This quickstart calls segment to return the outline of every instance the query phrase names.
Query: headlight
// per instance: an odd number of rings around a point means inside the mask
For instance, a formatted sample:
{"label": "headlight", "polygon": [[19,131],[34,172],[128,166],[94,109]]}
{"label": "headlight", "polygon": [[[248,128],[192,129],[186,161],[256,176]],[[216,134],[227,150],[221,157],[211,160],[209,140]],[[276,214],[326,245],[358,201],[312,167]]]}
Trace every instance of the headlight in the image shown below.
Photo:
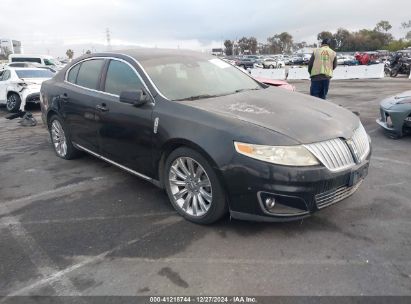
{"label": "headlight", "polygon": [[270,146],[249,144],[247,143],[234,142],[234,145],[237,152],[252,158],[271,163],[290,166],[311,166],[320,164],[313,154],[304,147],[302,146]]}

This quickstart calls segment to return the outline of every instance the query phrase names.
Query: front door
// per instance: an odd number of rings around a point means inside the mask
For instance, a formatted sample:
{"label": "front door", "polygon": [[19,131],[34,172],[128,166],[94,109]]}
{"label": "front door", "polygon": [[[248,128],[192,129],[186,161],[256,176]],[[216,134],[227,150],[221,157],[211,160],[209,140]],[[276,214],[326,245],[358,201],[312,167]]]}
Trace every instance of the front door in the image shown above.
{"label": "front door", "polygon": [[124,61],[112,59],[108,65],[103,89],[105,93],[100,105],[99,124],[99,137],[101,141],[101,154],[105,157],[128,168],[148,176],[152,176],[152,170],[151,143],[153,131],[153,127],[152,116],[154,104],[151,100],[145,104],[139,107],[119,101],[119,95],[124,91],[129,91],[142,90],[144,85],[136,70],[130,65]]}

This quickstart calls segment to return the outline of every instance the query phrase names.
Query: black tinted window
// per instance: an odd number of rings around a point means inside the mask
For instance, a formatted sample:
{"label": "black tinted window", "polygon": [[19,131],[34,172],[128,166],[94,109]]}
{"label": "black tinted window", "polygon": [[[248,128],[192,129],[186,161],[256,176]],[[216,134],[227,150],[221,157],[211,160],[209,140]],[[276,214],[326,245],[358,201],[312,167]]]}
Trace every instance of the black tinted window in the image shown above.
{"label": "black tinted window", "polygon": [[11,61],[14,62],[30,62],[41,63],[41,59],[39,58],[22,57],[17,57],[15,58],[11,58]]}
{"label": "black tinted window", "polygon": [[68,74],[67,81],[72,83],[76,83],[76,80],[79,69],[81,65],[82,64],[78,64],[72,68],[71,69],[69,73]]}
{"label": "black tinted window", "polygon": [[117,95],[120,95],[121,92],[126,91],[137,90],[142,88],[142,84],[140,80],[136,74],[130,66],[122,62],[114,60],[111,60],[109,66],[107,73],[105,87],[105,92]]}
{"label": "black tinted window", "polygon": [[98,85],[98,81],[100,77],[100,73],[104,62],[102,59],[94,59],[96,60],[92,60],[84,61],[81,65],[80,70],[79,70],[76,83],[80,86],[81,86],[92,89],[97,89]]}

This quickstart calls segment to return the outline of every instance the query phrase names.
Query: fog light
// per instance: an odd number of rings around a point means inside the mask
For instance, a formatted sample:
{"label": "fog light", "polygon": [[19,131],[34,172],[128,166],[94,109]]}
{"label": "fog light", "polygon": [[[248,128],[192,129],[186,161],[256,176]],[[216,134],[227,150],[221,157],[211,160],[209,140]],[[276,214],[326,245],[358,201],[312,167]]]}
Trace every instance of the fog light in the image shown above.
{"label": "fog light", "polygon": [[390,116],[388,115],[387,114],[386,121],[387,127],[392,128],[393,126],[393,124]]}
{"label": "fog light", "polygon": [[265,207],[266,205],[267,209],[271,209],[274,208],[275,204],[276,203],[275,198],[269,197],[265,199]]}

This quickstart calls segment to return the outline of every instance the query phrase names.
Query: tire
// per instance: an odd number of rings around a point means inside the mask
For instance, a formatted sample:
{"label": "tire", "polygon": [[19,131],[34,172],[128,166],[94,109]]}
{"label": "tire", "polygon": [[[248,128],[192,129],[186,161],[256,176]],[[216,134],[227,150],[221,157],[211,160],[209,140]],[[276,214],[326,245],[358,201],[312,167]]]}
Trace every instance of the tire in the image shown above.
{"label": "tire", "polygon": [[222,218],[228,210],[225,193],[215,172],[207,160],[198,152],[189,148],[182,147],[175,150],[167,157],[164,168],[163,178],[167,194],[173,206],[177,212],[187,220],[197,224],[211,224]]}
{"label": "tire", "polygon": [[6,103],[6,108],[9,112],[14,113],[19,111],[21,103],[21,99],[19,95],[16,93],[12,93],[8,95]]}
{"label": "tire", "polygon": [[391,131],[390,131],[383,129],[385,135],[389,138],[395,140],[401,139],[402,137],[401,135],[395,132]]}
{"label": "tire", "polygon": [[390,71],[390,76],[392,77],[396,77],[398,74],[399,70],[395,68]]}
{"label": "tire", "polygon": [[71,140],[70,135],[64,123],[60,117],[56,115],[52,115],[48,123],[48,127],[51,141],[55,152],[58,157],[68,160],[76,158],[81,152],[75,148],[72,144]]}

